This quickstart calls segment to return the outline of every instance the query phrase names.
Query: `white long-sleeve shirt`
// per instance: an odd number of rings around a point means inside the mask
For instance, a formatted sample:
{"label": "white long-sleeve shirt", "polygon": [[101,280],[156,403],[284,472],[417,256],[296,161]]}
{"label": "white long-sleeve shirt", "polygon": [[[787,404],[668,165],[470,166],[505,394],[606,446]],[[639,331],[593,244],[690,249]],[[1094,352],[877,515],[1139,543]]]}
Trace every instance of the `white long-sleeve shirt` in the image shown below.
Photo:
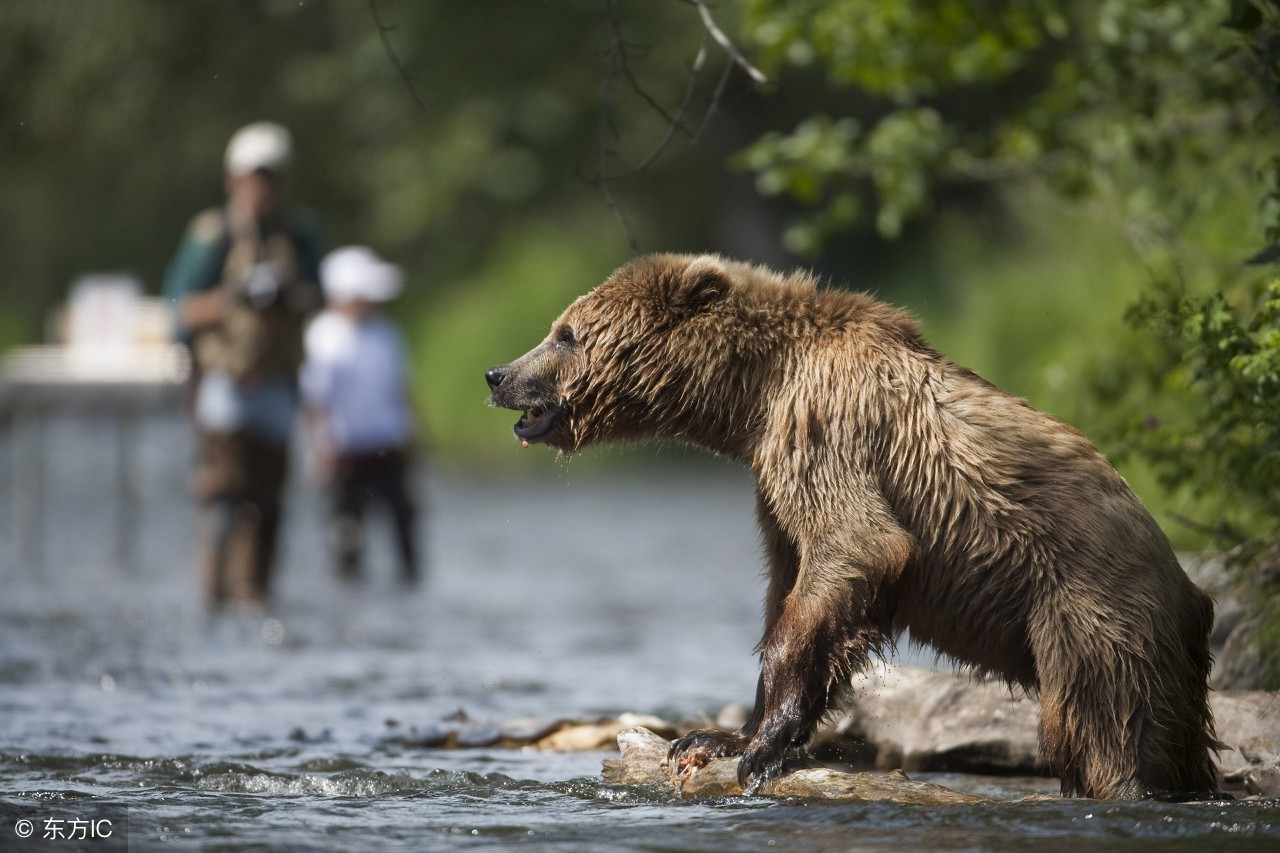
{"label": "white long-sleeve shirt", "polygon": [[303,402],[323,413],[329,441],[334,452],[363,452],[402,447],[410,438],[412,423],[406,392],[408,377],[408,366],[402,338],[390,320],[375,314],[357,322],[334,311],[325,311],[308,328],[305,339],[306,359],[300,371],[300,386]]}

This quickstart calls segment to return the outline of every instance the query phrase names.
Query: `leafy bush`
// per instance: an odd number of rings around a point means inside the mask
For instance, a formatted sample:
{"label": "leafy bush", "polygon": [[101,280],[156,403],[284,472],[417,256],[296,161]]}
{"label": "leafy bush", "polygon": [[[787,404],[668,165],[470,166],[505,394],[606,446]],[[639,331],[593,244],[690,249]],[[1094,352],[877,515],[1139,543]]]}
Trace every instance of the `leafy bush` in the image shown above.
{"label": "leafy bush", "polygon": [[1177,393],[1188,405],[1128,433],[1129,446],[1152,461],[1169,488],[1189,488],[1216,494],[1222,515],[1206,527],[1227,550],[1228,564],[1237,570],[1249,610],[1225,654],[1227,675],[1220,683],[1280,690],[1280,535],[1274,522],[1280,517],[1280,349],[1280,280],[1274,280],[1233,300],[1224,291],[1198,298],[1166,286],[1147,294],[1130,312],[1130,321],[1157,333],[1165,357],[1150,374],[1162,385]]}

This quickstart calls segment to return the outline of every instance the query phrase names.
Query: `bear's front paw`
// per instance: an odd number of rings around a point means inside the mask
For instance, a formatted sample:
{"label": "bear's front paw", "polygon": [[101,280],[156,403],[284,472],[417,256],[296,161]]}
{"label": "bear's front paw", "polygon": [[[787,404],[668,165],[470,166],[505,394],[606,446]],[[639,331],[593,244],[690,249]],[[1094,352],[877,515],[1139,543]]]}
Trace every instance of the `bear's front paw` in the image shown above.
{"label": "bear's front paw", "polygon": [[739,733],[712,729],[699,729],[691,732],[677,739],[671,744],[668,754],[668,763],[673,773],[677,774],[686,769],[701,765],[713,758],[740,755],[747,744],[747,739]]}
{"label": "bear's front paw", "polygon": [[743,752],[738,765],[737,776],[745,795],[749,796],[753,795],[769,782],[780,774],[783,764],[786,748],[785,744],[779,741],[765,742],[757,738],[749,744]]}
{"label": "bear's front paw", "polygon": [[796,715],[781,715],[763,723],[757,735],[753,737],[742,751],[737,775],[746,795],[753,795],[773,779],[781,774],[786,753],[790,748],[801,746],[806,739],[808,729]]}

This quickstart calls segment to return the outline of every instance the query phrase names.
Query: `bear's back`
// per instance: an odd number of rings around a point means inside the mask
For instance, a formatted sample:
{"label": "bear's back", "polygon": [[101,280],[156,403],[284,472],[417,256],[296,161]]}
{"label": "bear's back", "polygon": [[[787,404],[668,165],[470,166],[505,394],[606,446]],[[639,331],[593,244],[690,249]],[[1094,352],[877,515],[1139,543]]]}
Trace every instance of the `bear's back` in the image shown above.
{"label": "bear's back", "polygon": [[1034,682],[1027,625],[1044,619],[1094,625],[1099,637],[1123,630],[1134,619],[1159,619],[1161,613],[1177,612],[1194,591],[1162,530],[1103,455],[1080,432],[990,384],[971,371],[939,358],[915,401],[924,432],[896,444],[897,459],[886,460],[885,493],[901,523],[919,543],[919,557],[902,578],[899,621],[916,636],[957,659],[978,664],[1028,686]]}
{"label": "bear's back", "polygon": [[[1153,618],[1190,594],[1190,585],[1161,529],[1103,455],[1078,431],[940,355],[925,342],[910,315],[864,294],[817,289],[788,292],[798,330],[788,333],[792,343],[778,354],[784,365],[771,388],[763,450],[770,462],[762,476],[785,479],[787,466],[799,466],[822,482],[874,482],[893,514],[918,544],[918,554],[900,584],[898,623],[942,652],[1032,687],[1034,672],[1027,633],[1030,605],[1073,608],[1060,618],[1125,624],[1118,609],[1148,609]],[[1134,602],[1079,590],[1162,589],[1161,597]],[[850,499],[850,512],[858,512],[859,501]],[[794,488],[781,482],[764,488]]]}

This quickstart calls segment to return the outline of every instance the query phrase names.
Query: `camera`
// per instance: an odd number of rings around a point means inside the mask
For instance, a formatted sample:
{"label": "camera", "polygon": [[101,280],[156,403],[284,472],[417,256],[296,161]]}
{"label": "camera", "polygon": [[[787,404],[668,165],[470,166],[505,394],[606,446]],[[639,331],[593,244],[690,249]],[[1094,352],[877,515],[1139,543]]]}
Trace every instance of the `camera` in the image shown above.
{"label": "camera", "polygon": [[282,287],[281,277],[274,264],[258,263],[250,269],[241,286],[240,293],[245,302],[257,310],[266,310],[276,305],[280,298]]}

